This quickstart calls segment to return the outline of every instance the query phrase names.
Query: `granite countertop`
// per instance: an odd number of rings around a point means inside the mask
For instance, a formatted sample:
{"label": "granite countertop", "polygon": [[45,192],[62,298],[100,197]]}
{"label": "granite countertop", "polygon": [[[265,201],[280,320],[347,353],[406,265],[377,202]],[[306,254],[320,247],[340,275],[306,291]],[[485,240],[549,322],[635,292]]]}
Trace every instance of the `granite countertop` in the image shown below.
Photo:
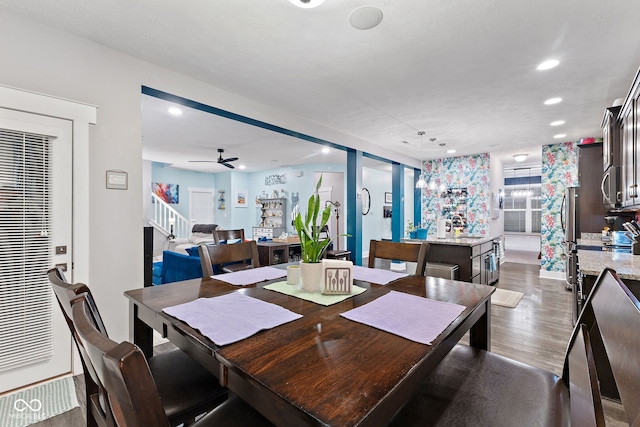
{"label": "granite countertop", "polygon": [[488,242],[501,237],[501,235],[497,235],[495,236],[486,236],[464,237],[458,237],[440,238],[429,236],[426,240],[422,239],[402,239],[402,241],[409,242],[413,242],[417,243],[426,242],[434,244],[452,245],[459,246],[474,246]]}
{"label": "granite countertop", "polygon": [[578,250],[578,256],[580,272],[585,275],[598,276],[605,267],[613,268],[621,279],[625,279],[640,280],[640,256],[626,253],[606,252],[586,250]]}

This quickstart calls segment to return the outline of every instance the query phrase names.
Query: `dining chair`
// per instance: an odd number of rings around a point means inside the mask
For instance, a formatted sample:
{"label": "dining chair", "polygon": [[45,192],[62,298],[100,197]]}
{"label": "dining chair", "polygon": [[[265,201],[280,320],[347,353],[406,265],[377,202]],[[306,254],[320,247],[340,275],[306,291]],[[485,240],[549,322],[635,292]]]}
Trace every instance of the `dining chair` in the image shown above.
{"label": "dining chair", "polygon": [[426,264],[429,248],[429,244],[425,242],[419,243],[407,243],[375,240],[371,240],[370,245],[368,267],[375,268],[376,259],[396,260],[416,263],[416,270],[415,274],[421,276],[425,276]]}
{"label": "dining chair", "polygon": [[208,245],[202,244],[198,246],[198,250],[200,257],[203,273],[203,277],[212,277],[217,270],[224,272],[230,272],[260,267],[258,252],[256,242],[252,240],[253,241],[243,242],[233,244],[213,245]]}
{"label": "dining chair", "polygon": [[[158,389],[157,382],[143,353],[137,346],[127,341],[119,343],[113,341],[97,329],[91,314],[92,310],[87,301],[87,294],[81,294],[72,303],[72,313],[80,343],[85,348],[99,380],[104,386],[107,399],[111,406],[113,417],[119,427],[173,426],[167,416],[164,399]],[[268,426],[273,425],[253,408],[234,395],[219,405],[202,418],[189,425],[193,427],[214,426]],[[176,371],[172,376],[180,375]]]}
{"label": "dining chair", "polygon": [[420,389],[396,416],[390,427],[428,426],[560,426],[605,427],[602,397],[607,390],[621,403],[630,426],[640,424],[640,342],[637,338],[637,332],[640,328],[640,302],[617,276],[613,270],[604,268],[591,292],[569,339],[561,378],[551,372],[521,363],[484,350],[457,344],[430,375]]}
{"label": "dining chair", "polygon": [[[199,364],[179,349],[175,349],[161,353],[150,358],[148,363],[159,391],[166,414],[172,426],[193,421],[196,417],[214,408],[226,399],[227,389],[219,385],[219,381]],[[77,330],[72,313],[72,301],[83,294],[95,328],[100,334],[109,337],[89,287],[83,283],[70,284],[63,273],[59,268],[53,268],[48,271],[48,277],[80,355],[83,368],[85,382],[87,421],[87,427],[113,425],[113,420],[103,385],[90,359],[86,349],[78,339]]]}
{"label": "dining chair", "polygon": [[215,244],[219,245],[221,241],[225,241],[239,239],[241,243],[245,240],[245,236],[244,229],[235,229],[231,230],[213,230],[213,236]]}

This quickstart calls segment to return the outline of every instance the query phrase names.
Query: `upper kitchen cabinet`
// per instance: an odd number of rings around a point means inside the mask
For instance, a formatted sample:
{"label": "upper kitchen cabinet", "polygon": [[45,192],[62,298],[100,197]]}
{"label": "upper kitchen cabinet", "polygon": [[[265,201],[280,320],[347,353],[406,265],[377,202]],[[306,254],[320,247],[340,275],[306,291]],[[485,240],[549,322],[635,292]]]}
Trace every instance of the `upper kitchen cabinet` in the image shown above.
{"label": "upper kitchen cabinet", "polygon": [[606,108],[602,124],[603,134],[603,170],[606,171],[612,166],[617,167],[621,166],[620,137],[620,125],[618,121],[618,117],[621,107],[621,106]]}
{"label": "upper kitchen cabinet", "polygon": [[621,189],[622,195],[622,208],[639,208],[640,201],[638,183],[640,176],[640,146],[638,129],[640,110],[639,112],[640,84],[640,72],[635,78],[630,92],[624,102],[620,113],[621,129],[620,127],[622,151],[622,171],[621,175],[622,181]]}

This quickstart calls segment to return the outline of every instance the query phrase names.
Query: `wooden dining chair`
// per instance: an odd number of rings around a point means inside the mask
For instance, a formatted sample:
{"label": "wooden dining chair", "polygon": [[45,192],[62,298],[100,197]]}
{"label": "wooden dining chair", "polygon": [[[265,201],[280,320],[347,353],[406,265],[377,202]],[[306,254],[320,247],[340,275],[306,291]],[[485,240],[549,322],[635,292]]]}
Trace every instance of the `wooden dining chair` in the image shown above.
{"label": "wooden dining chair", "polygon": [[416,263],[416,275],[424,276],[426,268],[426,261],[429,249],[429,244],[425,242],[419,243],[407,243],[375,240],[371,240],[370,245],[368,267],[375,268],[376,259],[396,260]]}
{"label": "wooden dining chair", "polygon": [[[168,426],[175,425],[168,419],[165,409],[166,405],[157,385],[157,379],[151,371],[148,362],[139,348],[130,342],[125,341],[118,343],[111,340],[96,327],[91,314],[92,310],[87,301],[86,294],[81,294],[72,303],[72,313],[79,340],[86,352],[99,380],[103,384],[113,417],[119,427],[129,427]],[[214,426],[271,426],[272,424],[254,409],[236,396],[232,396],[201,419],[189,425],[193,427]],[[181,372],[171,372],[167,376],[178,376]]]}
{"label": "wooden dining chair", "polygon": [[219,271],[226,273],[251,268],[256,268],[260,266],[256,241],[242,242],[233,244],[213,245],[200,244],[198,248],[203,272],[203,277],[210,277]]}
{"label": "wooden dining chair", "polygon": [[235,229],[231,230],[213,230],[213,235],[214,241],[217,246],[221,241],[225,241],[239,239],[241,243],[245,240],[245,236],[244,229]]}
{"label": "wooden dining chair", "polygon": [[524,364],[487,351],[458,344],[430,375],[419,391],[392,420],[391,427],[428,426],[562,426],[605,427],[602,395],[620,401],[630,426],[640,425],[640,342],[637,338],[637,332],[640,328],[640,302],[611,269],[604,269],[600,275],[586,302],[569,340],[561,379],[551,372]]}
{"label": "wooden dining chair", "polygon": [[[154,377],[168,418],[172,426],[193,421],[195,417],[211,410],[226,399],[227,389],[219,385],[218,380],[181,350],[175,349],[156,355],[149,359],[149,366]],[[108,338],[107,332],[89,287],[82,283],[69,284],[60,268],[53,268],[48,271],[48,277],[81,357],[85,380],[87,427],[113,425],[112,415],[105,396],[104,386],[96,372],[95,368],[90,359],[86,349],[79,340],[72,312],[72,301],[84,294],[88,312],[97,331]]]}

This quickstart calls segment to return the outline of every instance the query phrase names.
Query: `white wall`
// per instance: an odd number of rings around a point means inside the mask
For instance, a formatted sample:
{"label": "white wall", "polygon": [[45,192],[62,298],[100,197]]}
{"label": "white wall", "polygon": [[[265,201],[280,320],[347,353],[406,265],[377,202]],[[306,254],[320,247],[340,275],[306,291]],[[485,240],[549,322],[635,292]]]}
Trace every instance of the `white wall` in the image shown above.
{"label": "white wall", "polygon": [[[500,190],[504,190],[504,169],[503,162],[496,156],[490,155],[490,188],[491,194],[499,194]],[[489,223],[490,225],[490,235],[494,236],[502,234],[504,231],[504,210],[499,210],[499,218],[495,219],[490,218],[494,215],[490,215]],[[490,197],[491,209],[493,209],[492,203],[494,203]]]}
{"label": "white wall", "polygon": [[[263,105],[83,39],[10,13],[0,9],[0,84],[6,85],[99,106],[97,124],[91,128],[89,154],[90,222],[88,275],[87,279],[101,308],[107,328],[115,340],[128,339],[128,306],[123,291],[143,286],[142,230],[143,218],[143,193],[149,184],[143,178],[141,139],[141,86],[147,86],[303,133],[418,167],[418,161],[333,130],[270,106]],[[105,189],[105,172],[108,168],[128,171],[129,187],[128,191],[109,191]]]}
{"label": "white wall", "polygon": [[387,205],[391,205],[391,203],[386,204],[384,200],[385,192],[392,193],[392,173],[389,171],[383,171],[363,166],[362,177],[362,186],[368,188],[370,193],[371,207],[370,211],[367,215],[363,216],[362,223],[362,242],[363,256],[368,256],[370,240],[392,239],[391,222],[391,218],[383,218],[383,206]]}

